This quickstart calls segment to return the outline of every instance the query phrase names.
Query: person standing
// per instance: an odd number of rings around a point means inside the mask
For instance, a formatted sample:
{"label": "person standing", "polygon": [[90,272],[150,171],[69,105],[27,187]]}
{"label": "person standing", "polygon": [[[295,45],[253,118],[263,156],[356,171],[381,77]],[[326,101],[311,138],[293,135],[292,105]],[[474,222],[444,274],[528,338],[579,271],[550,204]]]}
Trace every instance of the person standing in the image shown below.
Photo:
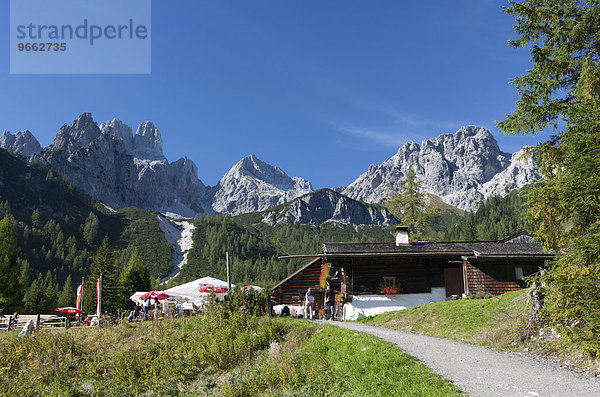
{"label": "person standing", "polygon": [[324,305],[326,313],[328,313],[329,319],[330,320],[334,320],[335,293],[334,291],[328,283],[327,285],[324,300]]}
{"label": "person standing", "polygon": [[304,305],[305,313],[304,317],[307,318],[313,319],[314,305],[314,297],[312,292],[312,288],[308,288],[307,293],[306,291]]}
{"label": "person standing", "polygon": [[150,309],[151,303],[151,299],[148,297],[145,301],[143,308],[143,320],[146,321],[147,319],[148,312]]}

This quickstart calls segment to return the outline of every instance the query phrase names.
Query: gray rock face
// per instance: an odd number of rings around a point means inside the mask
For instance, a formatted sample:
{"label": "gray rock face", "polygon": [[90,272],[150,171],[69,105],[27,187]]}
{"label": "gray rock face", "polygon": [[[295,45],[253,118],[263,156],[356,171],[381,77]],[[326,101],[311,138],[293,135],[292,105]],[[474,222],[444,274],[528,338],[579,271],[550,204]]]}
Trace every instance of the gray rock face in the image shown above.
{"label": "gray rock face", "polygon": [[313,190],[310,182],[298,177],[291,178],[282,170],[278,167],[274,167],[259,159],[254,154],[246,157],[233,166],[221,179],[217,185],[211,189],[210,200],[212,204],[212,208],[215,212],[233,215],[257,211],[262,211],[272,207],[292,200]]}
{"label": "gray rock face", "polygon": [[[238,162],[221,180],[217,186],[208,189],[198,178],[198,169],[192,161],[184,157],[170,164],[162,153],[162,138],[160,132],[154,124],[148,121],[141,123],[133,135],[133,129],[115,118],[98,126],[90,113],[84,113],[70,125],[63,125],[52,144],[38,155],[39,159],[46,162],[53,168],[69,177],[71,181],[96,199],[112,206],[134,206],[161,211],[174,216],[192,217],[197,214],[218,212],[233,215],[255,211],[261,211],[289,201],[313,190],[309,182],[300,178],[291,178],[278,167],[274,167],[251,155]],[[13,136],[5,134],[5,141]]]}
{"label": "gray rock face", "polygon": [[41,147],[37,139],[32,135],[30,131],[26,130],[21,132],[18,132],[14,135],[7,131],[4,132],[0,137],[0,148],[7,150],[11,150],[15,153],[18,153],[26,157],[28,157],[39,152]]}
{"label": "gray rock face", "polygon": [[525,147],[512,155],[509,166],[502,171],[495,175],[488,182],[484,183],[481,189],[481,193],[486,197],[493,195],[498,195],[503,196],[515,189],[519,189],[541,177],[535,165],[534,157],[528,153],[529,147]]}
{"label": "gray rock face", "polygon": [[131,127],[116,119],[112,119],[112,120],[101,124],[99,127],[102,133],[107,134],[117,140],[121,140],[123,144],[127,151],[133,151],[133,143],[134,139]]}
{"label": "gray rock face", "polygon": [[165,158],[162,151],[162,144],[163,146],[161,135],[159,131],[152,122],[147,121],[140,124],[135,134],[133,141],[133,150],[135,155],[140,158],[155,160],[164,160]]}
{"label": "gray rock face", "polygon": [[385,209],[376,207],[347,197],[330,189],[323,189],[304,195],[284,205],[265,212],[262,221],[272,225],[282,223],[307,224],[318,225],[325,222],[336,222],[348,224],[382,225],[399,222]]}
{"label": "gray rock face", "polygon": [[134,137],[131,133],[132,129],[118,120],[112,120],[99,126],[94,121],[90,113],[84,113],[69,126],[64,125],[51,145],[40,153],[39,157],[53,168],[69,177],[71,181],[96,199],[112,206],[133,206],[191,217],[198,213],[205,213],[201,200],[207,189],[199,179],[197,167],[189,159],[182,159],[170,164],[162,153],[162,141],[159,130],[150,122],[145,122],[140,125]]}
{"label": "gray rock face", "polygon": [[402,146],[394,156],[380,165],[373,165],[355,181],[343,190],[344,195],[370,203],[381,203],[398,191],[398,182],[405,178],[409,168],[414,168],[418,180],[422,181],[424,190],[438,196],[445,202],[462,209],[469,209],[482,199],[493,193],[498,193],[503,189],[493,189],[492,185],[499,186],[502,178],[502,186],[508,186],[511,177],[519,180],[518,185],[522,186],[535,180],[533,163],[526,165],[512,168],[513,175],[506,174],[493,184],[485,185],[498,174],[508,169],[511,164],[511,156],[501,151],[492,134],[486,129],[474,126],[461,127],[455,134],[443,134],[434,139],[423,141],[421,146],[414,142],[409,142]]}

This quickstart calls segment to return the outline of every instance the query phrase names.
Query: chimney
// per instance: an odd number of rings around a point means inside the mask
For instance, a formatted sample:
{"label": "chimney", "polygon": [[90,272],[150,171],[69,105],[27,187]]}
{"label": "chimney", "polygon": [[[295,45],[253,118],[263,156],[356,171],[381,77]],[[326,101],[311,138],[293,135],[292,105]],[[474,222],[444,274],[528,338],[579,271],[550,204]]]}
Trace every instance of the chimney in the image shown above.
{"label": "chimney", "polygon": [[409,245],[409,238],[408,240],[409,228],[406,226],[399,226],[395,228],[395,232],[396,246]]}

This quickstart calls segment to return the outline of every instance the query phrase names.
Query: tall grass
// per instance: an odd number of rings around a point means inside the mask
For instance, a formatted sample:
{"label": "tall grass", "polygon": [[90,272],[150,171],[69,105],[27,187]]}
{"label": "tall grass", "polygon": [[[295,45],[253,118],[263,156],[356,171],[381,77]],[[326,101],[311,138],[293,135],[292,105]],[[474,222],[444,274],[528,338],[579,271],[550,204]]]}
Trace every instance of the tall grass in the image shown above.
{"label": "tall grass", "polygon": [[[36,332],[32,337],[20,340],[13,333],[0,338],[0,392],[9,395],[58,395],[63,396],[88,395],[136,395],[148,393],[156,395],[174,395],[193,387],[211,388],[212,378],[252,358],[256,352],[269,346],[270,342],[279,339],[283,333],[283,326],[267,317],[246,316],[240,313],[230,313],[217,308],[203,316],[164,322],[124,324],[119,326],[99,329],[43,330]],[[205,379],[204,384],[198,384],[198,379]]]}

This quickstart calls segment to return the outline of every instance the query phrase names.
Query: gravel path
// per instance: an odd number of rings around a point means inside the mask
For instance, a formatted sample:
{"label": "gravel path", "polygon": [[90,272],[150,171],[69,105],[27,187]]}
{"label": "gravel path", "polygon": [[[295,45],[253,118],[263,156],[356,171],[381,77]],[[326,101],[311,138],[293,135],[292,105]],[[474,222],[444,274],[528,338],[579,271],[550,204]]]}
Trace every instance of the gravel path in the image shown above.
{"label": "gravel path", "polygon": [[424,364],[443,377],[452,381],[462,391],[472,396],[558,396],[563,397],[600,396],[600,380],[584,375],[575,373],[550,360],[532,358],[512,353],[497,352],[491,349],[459,342],[357,323],[318,321],[320,322],[371,334],[395,344],[409,354],[422,360]]}

